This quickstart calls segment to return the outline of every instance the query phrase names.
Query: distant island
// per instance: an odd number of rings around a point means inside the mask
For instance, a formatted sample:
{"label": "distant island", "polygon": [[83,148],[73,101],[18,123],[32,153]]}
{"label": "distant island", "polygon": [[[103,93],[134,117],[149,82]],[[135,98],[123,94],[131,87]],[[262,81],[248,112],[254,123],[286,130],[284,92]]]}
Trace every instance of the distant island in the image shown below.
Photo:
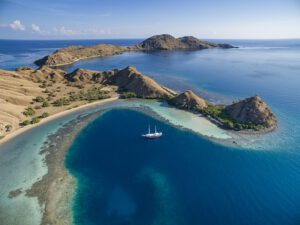
{"label": "distant island", "polygon": [[117,69],[106,71],[95,71],[83,69],[77,69],[71,73],[67,73],[62,70],[43,66],[37,69],[26,67],[19,68],[15,71],[10,71],[0,70],[0,86],[3,91],[0,95],[0,100],[1,108],[6,110],[0,111],[0,136],[4,136],[22,127],[38,123],[45,118],[54,114],[104,99],[129,98],[156,99],[166,101],[171,105],[177,108],[190,111],[204,116],[222,128],[240,131],[240,130],[255,131],[270,131],[276,127],[277,121],[275,116],[265,102],[258,96],[251,97],[228,105],[216,105],[207,102],[189,90],[183,93],[179,94],[172,90],[159,84],[151,78],[140,73],[134,67],[129,66],[121,70]]}
{"label": "distant island", "polygon": [[199,50],[215,48],[223,48],[221,49],[236,48],[229,44],[218,44],[205,41],[196,38],[192,36],[188,36],[177,38],[167,34],[161,35],[156,35],[149,38],[138,44],[132,46],[124,47],[107,44],[100,44],[92,46],[71,46],[57,50],[55,52],[36,61],[35,62],[36,65],[41,66],[45,65],[53,67],[57,67],[71,64],[76,62],[80,60],[98,57],[112,56],[115,55],[130,51],[150,51],[191,50]]}

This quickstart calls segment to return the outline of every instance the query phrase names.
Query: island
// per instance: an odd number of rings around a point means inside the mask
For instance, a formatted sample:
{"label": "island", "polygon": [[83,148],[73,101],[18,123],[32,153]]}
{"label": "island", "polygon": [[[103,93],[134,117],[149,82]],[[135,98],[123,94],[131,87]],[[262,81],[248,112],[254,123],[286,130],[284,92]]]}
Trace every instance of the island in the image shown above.
{"label": "island", "polygon": [[272,130],[276,127],[277,121],[275,115],[264,101],[258,96],[251,97],[246,99],[234,102],[229,105],[217,105],[207,102],[189,90],[179,94],[172,90],[161,85],[149,77],[141,73],[134,66],[129,66],[123,69],[115,69],[107,71],[95,71],[83,69],[77,69],[70,73],[68,73],[60,69],[42,66],[40,68],[34,69],[27,67],[22,67],[12,71],[0,70],[0,86],[1,90],[0,97],[0,135],[2,138],[6,135],[20,128],[37,123],[49,116],[81,106],[104,99],[117,98],[130,98],[153,99],[167,102],[172,106],[183,110],[187,110],[205,117],[222,128],[239,131],[243,130],[252,131],[268,131]]}
{"label": "island", "polygon": [[220,48],[224,49],[231,48],[235,48],[234,46],[227,44],[218,44],[205,41],[196,38],[192,36],[187,36],[179,38],[176,38],[168,34],[163,34],[161,35],[156,35],[149,38],[136,45],[125,47],[108,44],[99,44],[92,46],[71,46],[59,49],[53,53],[35,61],[35,64],[39,66],[48,65],[46,66],[56,67],[68,65],[77,62],[77,61],[91,58],[111,56],[124,53],[124,52],[137,51],[150,51],[173,50],[199,50],[215,48]]}

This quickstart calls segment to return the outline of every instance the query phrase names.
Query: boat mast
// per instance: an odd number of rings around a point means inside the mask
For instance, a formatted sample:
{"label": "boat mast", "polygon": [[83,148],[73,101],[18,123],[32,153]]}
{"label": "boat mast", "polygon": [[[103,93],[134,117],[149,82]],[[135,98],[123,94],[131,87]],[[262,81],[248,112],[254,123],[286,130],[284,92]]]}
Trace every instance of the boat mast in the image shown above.
{"label": "boat mast", "polygon": [[155,124],[155,133],[157,133],[156,126]]}
{"label": "boat mast", "polygon": [[151,131],[150,130],[150,125],[148,125],[148,133],[149,135]]}

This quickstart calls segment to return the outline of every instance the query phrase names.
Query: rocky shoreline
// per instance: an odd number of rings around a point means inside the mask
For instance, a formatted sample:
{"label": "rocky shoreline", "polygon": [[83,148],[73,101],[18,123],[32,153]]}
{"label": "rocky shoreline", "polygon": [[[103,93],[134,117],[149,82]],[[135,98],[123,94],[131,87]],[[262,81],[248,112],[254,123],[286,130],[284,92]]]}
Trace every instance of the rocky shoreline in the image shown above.
{"label": "rocky shoreline", "polygon": [[72,224],[72,217],[70,208],[76,187],[76,180],[71,175],[65,167],[65,161],[66,153],[81,130],[88,124],[98,117],[102,112],[97,112],[84,116],[80,116],[76,119],[67,123],[58,130],[55,134],[49,135],[48,141],[44,143],[44,147],[41,150],[40,154],[45,154],[45,162],[48,168],[48,173],[42,177],[42,179],[36,182],[30,189],[25,192],[28,197],[37,197],[43,213],[41,225],[45,225],[49,224],[56,225],[65,225]]}

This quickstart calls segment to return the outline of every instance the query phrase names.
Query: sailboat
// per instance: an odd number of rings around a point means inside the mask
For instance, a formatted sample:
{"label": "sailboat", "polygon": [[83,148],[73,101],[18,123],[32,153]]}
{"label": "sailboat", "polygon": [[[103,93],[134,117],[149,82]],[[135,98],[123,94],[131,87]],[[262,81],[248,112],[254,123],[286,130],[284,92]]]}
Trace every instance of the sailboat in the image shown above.
{"label": "sailboat", "polygon": [[157,132],[156,125],[155,128],[155,132],[153,133],[151,133],[150,126],[150,124],[148,128],[148,132],[147,134],[143,134],[142,137],[152,139],[158,138],[162,136],[162,132]]}

